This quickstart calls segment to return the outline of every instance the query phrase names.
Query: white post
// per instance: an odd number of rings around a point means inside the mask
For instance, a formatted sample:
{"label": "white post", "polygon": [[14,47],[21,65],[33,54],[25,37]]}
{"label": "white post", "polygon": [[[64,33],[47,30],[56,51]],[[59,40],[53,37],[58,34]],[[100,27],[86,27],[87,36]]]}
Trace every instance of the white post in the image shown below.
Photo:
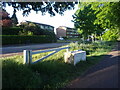
{"label": "white post", "polygon": [[28,56],[28,50],[24,50],[23,53],[24,59],[23,64],[28,64],[29,60],[29,56],[28,58],[29,54]]}
{"label": "white post", "polygon": [[69,52],[69,48],[68,49],[67,47],[66,52]]}

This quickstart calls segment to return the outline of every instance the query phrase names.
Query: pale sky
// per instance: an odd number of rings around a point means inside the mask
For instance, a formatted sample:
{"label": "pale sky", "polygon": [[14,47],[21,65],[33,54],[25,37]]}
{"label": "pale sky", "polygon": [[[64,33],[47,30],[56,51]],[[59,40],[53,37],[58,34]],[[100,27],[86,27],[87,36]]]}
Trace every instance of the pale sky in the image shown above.
{"label": "pale sky", "polygon": [[[58,14],[55,15],[57,16],[50,17],[50,15],[46,13],[46,15],[42,16],[41,12],[37,12],[39,13],[37,15],[35,11],[31,11],[31,12],[28,16],[27,18],[26,16],[24,17],[23,18],[22,11],[17,11],[16,16],[17,14],[18,22],[26,21],[25,20],[41,23],[51,25],[55,27],[56,28],[60,26],[65,26],[73,28],[74,27],[74,23],[70,21],[73,19],[72,16],[74,14],[78,7],[77,8],[77,4],[74,10],[69,10],[65,11],[63,16],[62,16]],[[6,10],[10,15],[10,18],[12,16],[13,12],[13,8],[8,6],[7,5]]]}

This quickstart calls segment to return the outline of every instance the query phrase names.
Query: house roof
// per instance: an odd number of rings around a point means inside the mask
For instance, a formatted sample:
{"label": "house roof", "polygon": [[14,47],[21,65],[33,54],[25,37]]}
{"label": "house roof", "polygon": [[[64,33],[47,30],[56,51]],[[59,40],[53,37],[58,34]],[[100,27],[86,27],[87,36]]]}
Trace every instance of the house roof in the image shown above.
{"label": "house roof", "polygon": [[36,24],[47,26],[53,27],[53,28],[55,27],[47,24],[46,24],[34,22],[30,21],[26,21],[26,22],[30,22]]}

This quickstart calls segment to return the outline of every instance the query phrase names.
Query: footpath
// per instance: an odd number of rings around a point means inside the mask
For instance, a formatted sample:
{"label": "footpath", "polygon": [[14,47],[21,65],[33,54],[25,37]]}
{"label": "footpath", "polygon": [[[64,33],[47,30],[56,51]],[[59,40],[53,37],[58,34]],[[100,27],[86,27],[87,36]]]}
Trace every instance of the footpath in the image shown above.
{"label": "footpath", "polygon": [[119,41],[115,48],[114,50],[113,50],[103,57],[101,61],[97,64],[91,68],[83,75],[77,78],[71,82],[70,82],[68,86],[64,87],[67,88],[120,88],[120,84],[119,86],[120,82],[119,83],[120,79],[120,78],[118,78],[120,74],[119,65],[120,67],[120,43]]}

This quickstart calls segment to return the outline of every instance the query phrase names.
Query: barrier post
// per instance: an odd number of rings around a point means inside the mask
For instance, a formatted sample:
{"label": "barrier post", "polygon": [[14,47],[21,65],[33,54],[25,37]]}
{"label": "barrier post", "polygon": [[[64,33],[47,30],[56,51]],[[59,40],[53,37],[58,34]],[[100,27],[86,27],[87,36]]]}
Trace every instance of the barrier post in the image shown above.
{"label": "barrier post", "polygon": [[24,59],[23,64],[28,64],[29,60],[29,55],[27,54],[29,54],[28,50],[24,50],[23,53],[23,55]]}
{"label": "barrier post", "polygon": [[68,49],[67,47],[66,52],[69,52],[69,48]]}

